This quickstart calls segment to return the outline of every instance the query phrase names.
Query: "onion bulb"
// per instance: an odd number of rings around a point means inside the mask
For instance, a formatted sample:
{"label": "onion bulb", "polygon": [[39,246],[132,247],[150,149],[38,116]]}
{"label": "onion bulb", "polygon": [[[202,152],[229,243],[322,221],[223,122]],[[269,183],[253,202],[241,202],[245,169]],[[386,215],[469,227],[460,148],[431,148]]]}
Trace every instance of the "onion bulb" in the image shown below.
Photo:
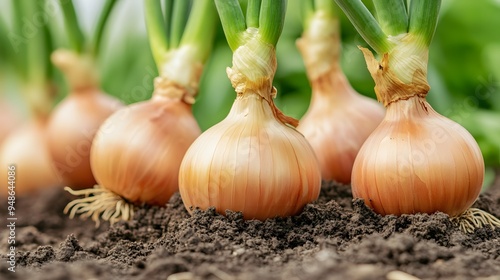
{"label": "onion bulb", "polygon": [[[159,1],[144,1],[146,23],[151,50],[160,76],[154,79],[154,92],[150,100],[131,105],[116,112],[103,123],[94,139],[91,149],[90,160],[92,171],[98,184],[94,189],[90,189],[75,191],[67,189],[71,194],[87,196],[73,201],[67,205],[64,211],[72,217],[77,214],[84,218],[92,216],[98,227],[100,217],[113,223],[119,220],[129,220],[133,215],[134,207],[145,204],[164,206],[178,189],[178,177],[181,161],[187,149],[202,132],[192,113],[192,105],[198,92],[203,65],[209,56],[216,25],[215,8],[212,0],[194,1],[187,13],[173,13],[179,9],[167,9],[164,14]],[[185,28],[177,29],[178,22],[186,22]],[[179,1],[175,4],[185,8],[185,1]]]}
{"label": "onion bulb", "polygon": [[472,205],[480,193],[484,175],[484,162],[479,148],[473,137],[462,126],[436,113],[423,97],[416,96],[406,100],[401,100],[388,105],[386,117],[380,125],[367,140],[360,151],[354,165],[352,182],[353,196],[364,198],[366,203],[378,213],[399,215],[403,214],[444,212],[452,216],[459,216]]}
{"label": "onion bulb", "polygon": [[184,91],[168,80],[159,77],[155,79],[155,94],[152,99],[122,108],[109,117],[101,126],[94,139],[91,149],[90,160],[92,171],[98,184],[96,188],[77,191],[66,189],[76,195],[85,195],[94,194],[91,199],[85,198],[72,201],[66,208],[65,213],[72,207],[70,218],[79,213],[85,213],[82,217],[91,216],[98,224],[101,213],[104,220],[109,220],[113,223],[120,219],[127,220],[131,217],[133,208],[128,204],[137,205],[145,204],[152,205],[162,205],[166,204],[174,192],[178,191],[178,175],[180,163],[187,149],[200,134],[200,129],[191,111],[191,105],[183,101]]}
{"label": "onion bulb", "polygon": [[340,57],[340,44],[338,20],[333,18],[323,11],[319,10],[312,17],[302,37],[296,42],[303,57],[312,89],[312,100],[307,112],[303,117],[297,129],[304,135],[311,145],[320,164],[322,177],[325,180],[333,180],[348,185],[351,181],[352,168],[357,153],[366,139],[382,120],[384,115],[384,108],[373,99],[361,95],[352,88],[341,69],[339,61]]}
{"label": "onion bulb", "polygon": [[437,25],[441,1],[412,1],[408,8],[401,2],[388,5],[382,1],[376,1],[377,21],[360,1],[335,0],[363,38],[380,56],[380,62],[376,59],[371,51],[361,47],[368,69],[375,82],[375,91],[377,98],[387,109],[385,118],[364,143],[354,162],[351,185],[354,197],[362,198],[366,204],[376,212],[385,215],[391,214],[398,215],[404,214],[444,212],[450,216],[450,220],[463,231],[471,232],[484,226],[500,227],[500,220],[480,209],[470,208],[479,195],[484,179],[484,161],[478,145],[469,132],[459,125],[434,111],[426,100],[430,87],[427,81],[427,68],[429,56],[429,48]]}
{"label": "onion bulb", "polygon": [[17,126],[21,124],[21,119],[11,107],[8,103],[0,100],[0,142],[1,144],[6,137],[7,137],[10,132],[14,131]]}
{"label": "onion bulb", "polygon": [[[2,182],[7,182],[7,166],[11,165],[15,165],[16,172],[15,179],[15,189],[16,195],[24,195],[43,190],[49,187],[57,187],[61,182],[53,166],[47,145],[46,128],[46,122],[42,120],[33,120],[14,131],[5,139],[0,148],[0,166],[4,167],[0,172]],[[1,191],[2,195],[6,194],[6,189]]]}
{"label": "onion bulb", "polygon": [[67,185],[77,189],[91,187],[96,183],[90,167],[90,147],[96,132],[103,121],[119,108],[123,106],[120,100],[103,93],[99,90],[94,66],[91,58],[65,50],[57,50],[52,55],[52,62],[64,73],[68,80],[72,92],[53,109],[48,125],[48,144],[54,164]]}
{"label": "onion bulb", "polygon": [[226,71],[237,93],[237,97],[227,117],[222,121],[204,132],[187,151],[180,168],[179,181],[179,190],[186,208],[190,213],[195,208],[206,209],[213,206],[219,214],[225,214],[226,210],[241,211],[245,219],[263,219],[298,214],[307,203],[314,201],[318,197],[321,184],[321,177],[318,163],[313,151],[306,139],[292,126],[297,124],[295,120],[285,116],[276,108],[273,101],[276,91],[272,85],[272,81],[276,68],[275,49],[270,45],[262,44],[256,31],[249,28],[247,36],[254,36],[233,53],[233,66]]}
{"label": "onion bulb", "polygon": [[197,123],[192,114],[191,105],[179,100],[159,97],[148,101],[135,104],[116,113],[105,122],[95,140],[92,147],[91,162],[94,173],[99,185],[119,194],[128,201],[134,203],[146,203],[152,205],[164,205],[178,189],[178,172],[180,164],[185,152],[201,132]]}
{"label": "onion bulb", "polygon": [[[352,188],[354,197],[363,198],[366,204],[376,212],[385,215],[390,214],[399,215],[403,214],[445,212],[453,217],[464,231],[470,232],[476,227],[487,224],[500,226],[500,221],[484,211],[470,208],[480,193],[484,177],[484,161],[478,145],[470,133],[458,124],[437,113],[426,101],[425,97],[430,88],[427,83],[425,67],[416,67],[411,82],[404,82],[392,71],[389,63],[391,58],[398,59],[397,53],[385,54],[379,63],[368,49],[361,48],[365,56],[370,72],[376,83],[375,91],[387,109],[385,118],[364,143],[354,163],[352,175]],[[419,63],[426,62],[426,59],[420,59]]]}

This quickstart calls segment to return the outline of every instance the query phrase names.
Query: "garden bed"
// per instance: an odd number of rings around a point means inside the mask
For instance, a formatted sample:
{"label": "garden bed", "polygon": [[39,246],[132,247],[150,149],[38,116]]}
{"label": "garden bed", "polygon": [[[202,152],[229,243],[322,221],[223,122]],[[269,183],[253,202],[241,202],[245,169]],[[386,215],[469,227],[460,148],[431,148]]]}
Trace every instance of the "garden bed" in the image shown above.
{"label": "garden bed", "polygon": [[[239,213],[228,213],[227,217],[218,215],[212,210],[196,212],[190,217],[177,193],[165,208],[147,207],[137,211],[134,220],[109,226],[105,222],[97,230],[92,221],[71,220],[61,212],[72,197],[61,189],[50,189],[39,195],[17,198],[16,247],[17,255],[16,272],[12,273],[6,260],[8,230],[3,229],[0,238],[1,249],[0,278],[6,279],[241,279],[411,279],[408,274],[425,279],[471,279],[495,275],[500,277],[500,229],[482,228],[467,236],[455,228],[446,215],[441,213],[382,217],[374,213],[359,200],[353,200],[348,186],[325,183],[318,201],[306,207],[297,217],[270,219],[266,221],[244,221]],[[500,217],[500,177],[491,189],[481,195],[475,206]],[[2,205],[2,218],[6,210]]]}

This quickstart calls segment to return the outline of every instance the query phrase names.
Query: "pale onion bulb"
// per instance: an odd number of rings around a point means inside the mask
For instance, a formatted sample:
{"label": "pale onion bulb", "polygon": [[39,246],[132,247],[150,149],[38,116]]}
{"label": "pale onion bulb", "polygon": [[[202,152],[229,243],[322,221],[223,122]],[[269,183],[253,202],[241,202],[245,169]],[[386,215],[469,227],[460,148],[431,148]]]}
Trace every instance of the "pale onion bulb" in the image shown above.
{"label": "pale onion bulb", "polygon": [[423,97],[414,96],[406,100],[400,100],[388,104],[385,118],[366,141],[358,154],[354,164],[352,176],[352,188],[354,197],[363,198],[367,205],[382,215],[391,214],[433,213],[439,211],[455,216],[460,215],[470,207],[479,195],[484,178],[484,164],[480,149],[472,136],[462,126],[436,113]]}
{"label": "pale onion bulb", "polygon": [[8,136],[8,134],[15,130],[15,128],[19,126],[21,123],[21,118],[17,112],[11,108],[11,105],[4,101],[0,100],[0,144],[2,143],[4,139]]}
{"label": "pale onion bulb", "polygon": [[383,107],[375,101],[356,92],[351,86],[342,71],[340,64],[341,46],[338,19],[330,14],[318,9],[310,18],[302,36],[297,41],[297,45],[302,55],[312,89],[311,103],[297,128],[304,135],[311,145],[319,162],[323,180],[333,180],[345,184],[350,184],[352,168],[356,156],[364,141],[383,119],[384,113]]}
{"label": "pale onion bulb", "polygon": [[[15,191],[16,195],[24,195],[44,190],[49,187],[54,187],[59,186],[61,182],[53,167],[50,155],[48,151],[46,136],[46,122],[41,120],[33,120],[14,131],[5,139],[0,148],[0,166],[2,166],[0,173],[1,185],[6,187],[8,180],[7,167],[10,165],[15,165],[16,172],[15,177]],[[2,187],[1,196],[6,195],[7,188]]]}
{"label": "pale onion bulb", "polygon": [[158,97],[151,100],[131,105],[118,111],[104,122],[94,140],[91,151],[91,164],[94,175],[99,185],[119,195],[131,203],[155,205],[164,205],[178,189],[178,174],[181,161],[187,149],[200,134],[200,129],[192,114],[191,105],[179,100],[175,100],[165,97]]}
{"label": "pale onion bulb", "polygon": [[65,183],[73,188],[79,189],[87,187],[92,187],[96,182],[92,173],[90,165],[90,150],[93,139],[100,125],[114,112],[122,106],[121,102],[114,98],[94,88],[87,89],[72,93],[58,104],[51,115],[48,126],[48,140],[49,148],[55,166],[58,172],[64,179]]}
{"label": "pale onion bulb", "polygon": [[63,71],[71,89],[69,95],[56,106],[51,115],[47,129],[49,150],[55,165],[56,169],[66,184],[76,189],[91,187],[96,183],[90,167],[90,150],[92,141],[100,125],[114,112],[124,106],[119,100],[101,92],[98,88],[97,80],[92,58],[77,54],[71,51],[61,49],[56,51],[52,55],[52,62]]}
{"label": "pale onion bulb", "polygon": [[336,68],[321,76],[311,81],[312,85],[312,99],[308,110],[297,128],[306,138],[312,146],[320,165],[323,180],[333,180],[347,185],[351,182],[352,167],[357,154],[363,143],[373,130],[377,127],[384,117],[384,108],[374,100],[359,94],[352,88],[340,69]]}
{"label": "pale onion bulb", "polygon": [[203,209],[214,207],[218,213],[225,214],[225,210],[241,211],[245,219],[262,219],[298,214],[306,204],[315,200],[319,194],[321,183],[319,166],[312,150],[307,141],[298,131],[278,120],[269,102],[257,93],[248,92],[238,95],[228,115],[224,120],[203,133],[188,150],[182,162],[179,177],[179,190],[184,203],[189,213],[196,207]]}

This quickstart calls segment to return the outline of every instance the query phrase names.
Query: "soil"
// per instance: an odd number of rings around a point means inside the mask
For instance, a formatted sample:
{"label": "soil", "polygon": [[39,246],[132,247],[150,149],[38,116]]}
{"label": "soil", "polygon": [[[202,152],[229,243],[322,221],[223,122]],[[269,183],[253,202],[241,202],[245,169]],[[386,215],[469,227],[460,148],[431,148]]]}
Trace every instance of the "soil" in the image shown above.
{"label": "soil", "polygon": [[[465,234],[458,230],[444,213],[395,216],[379,216],[366,207],[361,200],[352,200],[350,187],[324,182],[319,201],[306,206],[301,214],[295,217],[270,219],[265,221],[244,221],[240,213],[227,212],[227,216],[218,215],[214,210],[197,211],[190,217],[177,193],[165,208],[148,207],[137,210],[134,220],[111,225],[103,224],[97,229],[92,221],[72,220],[62,213],[63,208],[73,197],[60,189],[50,189],[33,196],[18,198],[16,206],[16,262],[15,273],[8,270],[7,254],[9,249],[7,244],[9,231],[3,225],[0,237],[0,279],[160,279],[177,280],[202,279],[415,279],[500,279],[500,229],[484,228],[476,230],[473,234]],[[475,206],[500,217],[500,176],[494,186],[480,196]],[[1,217],[2,223],[6,223],[6,202],[2,200]]]}

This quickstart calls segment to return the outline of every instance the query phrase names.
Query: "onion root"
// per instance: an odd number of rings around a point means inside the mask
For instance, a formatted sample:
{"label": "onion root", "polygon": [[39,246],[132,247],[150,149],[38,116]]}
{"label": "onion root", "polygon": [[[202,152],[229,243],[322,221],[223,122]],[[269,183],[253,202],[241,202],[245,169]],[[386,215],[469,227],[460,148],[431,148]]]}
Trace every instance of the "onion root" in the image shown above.
{"label": "onion root", "polygon": [[454,224],[460,228],[463,232],[468,233],[473,233],[477,229],[482,228],[486,226],[491,226],[492,229],[495,229],[495,227],[500,228],[500,220],[491,214],[487,212],[480,209],[474,208],[470,208],[460,215],[456,217],[452,217],[451,220]]}
{"label": "onion root", "polygon": [[71,219],[77,214],[83,219],[90,218],[96,223],[96,229],[100,224],[100,218],[113,224],[121,220],[126,221],[130,220],[134,214],[134,206],[120,196],[96,184],[92,189],[74,190],[66,186],[64,190],[75,196],[79,196],[83,195],[86,197],[73,200],[64,208],[64,214],[68,214]]}

